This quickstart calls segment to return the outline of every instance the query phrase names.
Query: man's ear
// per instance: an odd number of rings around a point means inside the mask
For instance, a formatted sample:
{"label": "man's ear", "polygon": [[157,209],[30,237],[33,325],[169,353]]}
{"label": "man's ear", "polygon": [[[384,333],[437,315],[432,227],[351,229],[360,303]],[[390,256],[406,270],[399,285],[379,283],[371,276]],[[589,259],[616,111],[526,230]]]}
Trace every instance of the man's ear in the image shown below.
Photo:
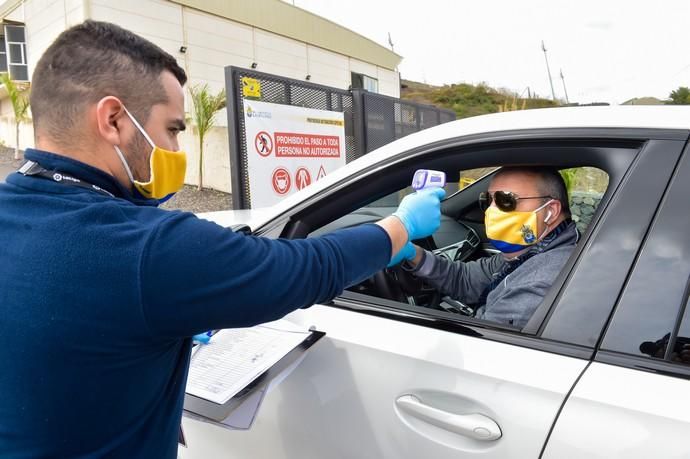
{"label": "man's ear", "polygon": [[545,207],[546,212],[546,216],[544,219],[544,223],[548,224],[558,219],[561,214],[562,208],[561,202],[557,200],[552,200],[552,202]]}
{"label": "man's ear", "polygon": [[95,109],[96,113],[97,130],[99,134],[104,140],[112,145],[122,145],[124,142],[122,129],[124,126],[122,122],[127,116],[122,103],[119,99],[113,96],[108,96],[98,101]]}

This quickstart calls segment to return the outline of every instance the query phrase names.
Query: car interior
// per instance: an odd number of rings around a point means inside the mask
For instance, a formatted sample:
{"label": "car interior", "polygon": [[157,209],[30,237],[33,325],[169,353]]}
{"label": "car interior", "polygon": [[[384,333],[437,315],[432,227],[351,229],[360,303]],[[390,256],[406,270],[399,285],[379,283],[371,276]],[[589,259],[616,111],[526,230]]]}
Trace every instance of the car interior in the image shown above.
{"label": "car interior", "polygon": [[[450,148],[418,155],[360,175],[357,180],[341,184],[332,190],[330,199],[324,199],[293,214],[281,233],[281,237],[291,238],[314,237],[339,229],[377,221],[393,212],[404,195],[413,191],[409,186],[415,170],[423,168],[444,171],[447,177],[447,195],[442,204],[442,226],[432,237],[412,242],[423,248],[454,261],[463,262],[494,255],[499,252],[488,243],[484,229],[484,215],[478,204],[479,193],[487,190],[493,173],[500,167],[511,165],[546,165],[558,168],[564,175],[574,177],[569,189],[571,208],[585,200],[584,216],[574,216],[581,234],[586,235],[590,226],[597,221],[615,183],[620,182],[629,163],[631,148],[637,150],[640,146],[599,139],[596,143],[574,139],[570,141],[509,142],[478,147]],[[369,279],[348,289],[343,296],[358,302],[370,302],[388,310],[396,309],[460,320],[480,321],[472,317],[478,305],[466,305],[453,298],[445,297],[421,280],[399,266],[382,270]],[[579,246],[587,237],[581,237]],[[498,324],[502,328],[512,328]],[[571,258],[576,257],[577,249]]]}
{"label": "car interior", "polygon": [[[479,193],[486,190],[491,179],[500,166],[464,171],[446,171],[449,183],[446,184],[447,197],[442,204],[442,220],[440,229],[431,237],[422,240],[414,241],[416,245],[454,262],[466,262],[501,253],[488,242],[484,228],[484,215],[478,204]],[[382,271],[372,278],[349,289],[354,292],[392,300],[416,306],[470,316],[474,315],[477,305],[466,305],[456,299],[446,296],[442,297],[439,292],[398,265]],[[350,227],[365,223],[373,223],[393,213],[402,197],[414,191],[409,186],[352,212],[312,232],[312,236],[328,233],[337,229]],[[598,169],[587,167],[567,168],[567,172],[576,177],[597,176],[597,184],[584,194],[590,198],[589,215],[593,215],[604,193],[608,181],[606,174]],[[585,232],[589,222],[576,215],[579,232]],[[578,203],[573,202],[573,190],[570,194],[570,208],[577,209]],[[476,179],[469,178],[477,173],[481,175]],[[459,183],[469,184],[461,189]]]}

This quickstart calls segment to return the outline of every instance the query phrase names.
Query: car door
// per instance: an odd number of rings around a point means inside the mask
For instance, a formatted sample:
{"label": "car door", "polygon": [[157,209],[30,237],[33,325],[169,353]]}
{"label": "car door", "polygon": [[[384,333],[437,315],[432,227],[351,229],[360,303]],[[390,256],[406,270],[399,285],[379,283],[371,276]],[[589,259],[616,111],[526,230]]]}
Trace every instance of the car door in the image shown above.
{"label": "car door", "polygon": [[[523,331],[440,312],[431,315],[395,302],[349,293],[338,298],[330,305],[319,305],[287,315],[288,321],[325,331],[328,335],[312,349],[296,370],[267,395],[251,430],[231,431],[185,418],[184,427],[190,449],[181,451],[181,457],[334,458],[453,458],[457,457],[516,458],[538,457],[568,393],[588,365],[601,330],[616,301],[683,145],[677,140],[641,141],[639,132],[631,142],[610,141],[609,136],[619,137],[621,133],[597,133],[552,131],[533,134],[536,144],[528,143],[529,133],[520,133],[519,142],[509,146],[510,136],[501,139],[502,155],[514,162],[541,162],[559,155],[572,155],[571,164],[586,158],[610,165],[610,187],[597,215],[533,320]],[[413,157],[400,168],[379,166],[368,179],[406,175],[423,165],[434,168],[436,159],[463,146],[454,144]],[[292,224],[309,226],[310,212],[308,205]],[[345,185],[342,192],[351,198],[363,185],[355,179],[349,191]],[[641,194],[638,183],[649,176],[657,179]],[[601,258],[602,251],[612,244],[614,256]],[[580,145],[574,149],[559,149],[562,142]],[[467,158],[475,158],[476,138]],[[318,205],[321,213],[329,205],[325,200]],[[498,151],[496,145],[486,140],[491,152]],[[622,227],[607,224],[626,219]],[[595,282],[604,272],[608,282]],[[587,302],[596,296],[596,305]]]}
{"label": "car door", "polygon": [[587,458],[690,458],[687,435],[690,428],[690,308],[688,302],[690,271],[690,207],[688,200],[690,189],[690,155],[686,152],[675,173],[675,177],[665,196],[595,358],[575,387],[559,417],[545,451],[544,458],[580,457]]}

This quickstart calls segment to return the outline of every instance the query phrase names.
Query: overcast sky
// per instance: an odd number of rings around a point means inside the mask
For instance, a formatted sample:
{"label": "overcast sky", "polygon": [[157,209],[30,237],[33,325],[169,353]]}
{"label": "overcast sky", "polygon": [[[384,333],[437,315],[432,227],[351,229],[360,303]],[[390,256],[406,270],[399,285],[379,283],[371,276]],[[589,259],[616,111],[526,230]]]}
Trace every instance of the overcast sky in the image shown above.
{"label": "overcast sky", "polygon": [[550,97],[551,93],[541,41],[546,45],[556,97],[564,99],[564,88],[558,72],[562,69],[570,102],[586,103],[598,101],[621,103],[633,97],[651,96],[664,99],[678,86],[690,86],[690,0],[421,0],[294,0],[295,5],[340,24],[386,46],[390,31],[395,51],[404,57],[399,69],[403,78],[437,85],[464,82],[472,83],[485,82],[494,87],[502,87],[521,93],[528,87],[541,96]]}

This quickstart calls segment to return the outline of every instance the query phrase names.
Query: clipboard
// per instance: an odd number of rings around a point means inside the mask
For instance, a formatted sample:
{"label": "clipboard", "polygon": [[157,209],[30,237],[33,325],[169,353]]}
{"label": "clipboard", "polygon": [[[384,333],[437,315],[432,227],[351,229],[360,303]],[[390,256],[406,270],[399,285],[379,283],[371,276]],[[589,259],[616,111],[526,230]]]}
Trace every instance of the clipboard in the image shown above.
{"label": "clipboard", "polygon": [[185,417],[215,424],[225,428],[245,430],[251,427],[265,395],[274,383],[278,383],[292,372],[306,356],[307,351],[327,333],[310,329],[309,335],[275,364],[261,374],[234,396],[224,403],[220,404],[186,393],[184,401],[183,412]]}

